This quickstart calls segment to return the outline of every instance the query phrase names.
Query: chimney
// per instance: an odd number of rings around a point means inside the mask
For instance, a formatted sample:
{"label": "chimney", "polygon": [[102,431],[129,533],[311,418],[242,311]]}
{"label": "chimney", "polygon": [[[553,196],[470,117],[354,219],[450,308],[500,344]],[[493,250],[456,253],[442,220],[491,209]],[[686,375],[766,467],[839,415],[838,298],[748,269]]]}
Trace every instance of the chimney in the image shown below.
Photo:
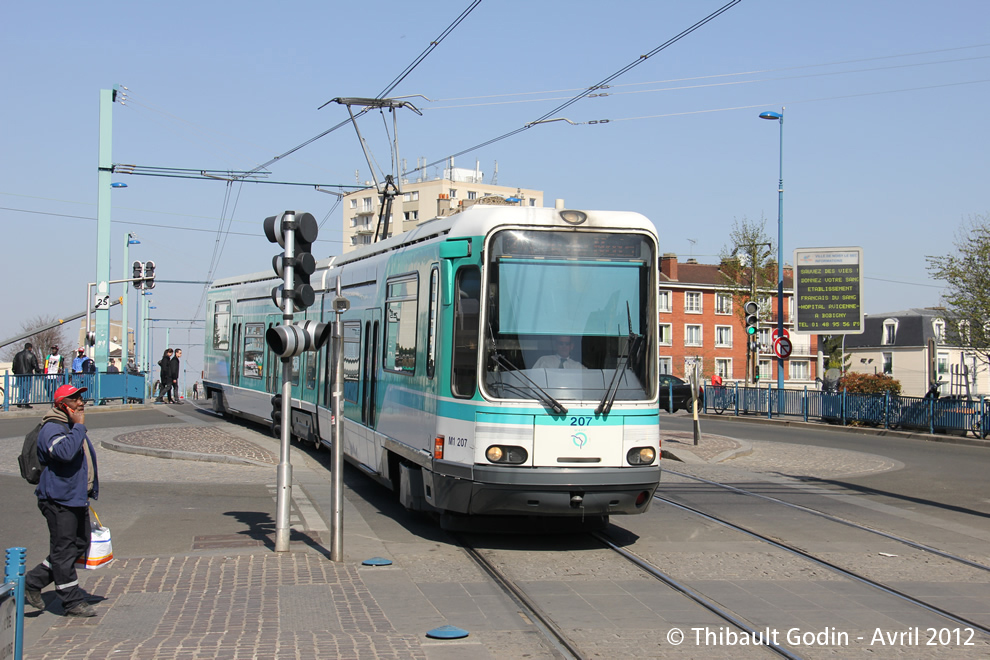
{"label": "chimney", "polygon": [[666,276],[670,281],[678,281],[678,266],[677,255],[673,253],[665,253],[660,260],[660,269],[662,274]]}

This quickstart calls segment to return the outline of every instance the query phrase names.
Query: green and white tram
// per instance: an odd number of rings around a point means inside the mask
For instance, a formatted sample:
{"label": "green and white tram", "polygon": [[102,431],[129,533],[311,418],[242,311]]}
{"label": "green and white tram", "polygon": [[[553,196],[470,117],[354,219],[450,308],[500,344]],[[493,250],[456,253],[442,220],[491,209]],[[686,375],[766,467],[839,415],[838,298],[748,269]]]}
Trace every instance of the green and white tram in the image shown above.
{"label": "green and white tram", "polygon": [[[657,313],[657,235],[652,223],[638,213],[475,205],[462,213],[425,222],[408,232],[319,263],[311,280],[317,292],[316,304],[295,318],[334,322],[331,306],[338,280],[351,308],[343,315],[343,452],[347,461],[398,491],[405,507],[456,514],[599,517],[647,511],[659,480]],[[208,292],[205,390],[216,411],[266,422],[272,419],[271,398],[280,386],[279,358],[265,345],[265,331],[283,320],[269,295],[277,281],[271,272],[216,281]],[[332,443],[330,411],[333,361],[324,350],[293,358],[292,435],[319,446]]]}

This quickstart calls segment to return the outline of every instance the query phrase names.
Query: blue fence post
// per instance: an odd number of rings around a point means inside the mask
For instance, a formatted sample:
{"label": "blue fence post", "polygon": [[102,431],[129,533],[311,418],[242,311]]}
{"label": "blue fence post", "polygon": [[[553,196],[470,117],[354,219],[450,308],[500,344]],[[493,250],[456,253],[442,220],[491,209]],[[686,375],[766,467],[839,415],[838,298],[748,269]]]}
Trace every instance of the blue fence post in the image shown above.
{"label": "blue fence post", "polygon": [[13,393],[10,387],[10,383],[9,372],[5,370],[4,375],[4,387],[3,385],[4,392],[3,411],[9,411],[9,402],[10,398]]}
{"label": "blue fence post", "polygon": [[803,410],[803,418],[804,422],[808,422],[809,409],[808,390],[807,384],[806,386],[804,386],[802,406]]}
{"label": "blue fence post", "polygon": [[934,426],[935,404],[935,398],[931,396],[928,400],[928,412],[929,434],[934,434]]}
{"label": "blue fence post", "polygon": [[846,424],[847,400],[847,390],[843,388],[840,406],[840,412],[843,426],[847,425]]}
{"label": "blue fence post", "polygon": [[735,391],[735,416],[739,416],[739,385],[738,381],[734,383]]}
{"label": "blue fence post", "polygon": [[13,653],[13,660],[21,660],[23,653],[24,584],[26,553],[26,548],[20,547],[6,549],[5,582],[12,582],[16,583],[15,594],[16,606],[15,637]]}

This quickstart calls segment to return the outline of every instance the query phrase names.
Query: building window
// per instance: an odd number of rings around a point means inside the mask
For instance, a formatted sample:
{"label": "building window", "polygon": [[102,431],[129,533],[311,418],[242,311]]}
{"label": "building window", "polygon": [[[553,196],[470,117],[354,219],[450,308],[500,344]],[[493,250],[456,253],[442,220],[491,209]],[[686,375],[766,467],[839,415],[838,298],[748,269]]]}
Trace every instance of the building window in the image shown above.
{"label": "building window", "polygon": [[733,377],[732,372],[732,358],[715,358],[715,373],[723,379],[730,379]]}
{"label": "building window", "polygon": [[358,220],[357,216],[350,218],[350,226],[353,227],[357,226],[357,222]]}
{"label": "building window", "polygon": [[716,306],[715,313],[719,315],[728,315],[732,313],[732,294],[726,293],[716,293]]}
{"label": "building window", "polygon": [[418,211],[408,211],[404,213],[404,221],[418,221]]}
{"label": "building window", "polygon": [[886,319],[883,324],[883,332],[881,344],[884,345],[895,345],[897,326],[897,321],[893,319]]}
{"label": "building window", "polygon": [[449,198],[454,200],[457,196],[457,190],[455,189],[449,189]]}
{"label": "building window", "polygon": [[732,347],[732,326],[715,326],[715,347]]}
{"label": "building window", "polygon": [[939,382],[945,379],[943,377],[947,375],[949,371],[949,361],[950,357],[948,352],[941,351],[937,352],[936,369]]}
{"label": "building window", "polygon": [[806,360],[790,360],[789,363],[790,375],[790,379],[795,380],[810,380],[810,363]]}
{"label": "building window", "polygon": [[356,209],[357,207],[357,198],[353,198],[349,200],[351,209]]}
{"label": "building window", "polygon": [[672,357],[659,357],[659,373],[669,375],[672,373]]}
{"label": "building window", "polygon": [[672,308],[671,304],[672,292],[669,290],[660,290],[658,296],[658,310],[661,312],[671,312]]}
{"label": "building window", "polygon": [[702,313],[702,296],[701,292],[685,292],[685,313]]}
{"label": "building window", "polygon": [[761,380],[769,380],[771,377],[771,360],[765,359],[760,359],[758,363],[758,369],[759,375]]}
{"label": "building window", "polygon": [[892,375],[893,371],[893,364],[892,353],[886,352],[882,353],[883,367],[883,373],[886,375]]}
{"label": "building window", "polygon": [[362,211],[373,211],[373,202],[371,197],[365,197],[362,201]]}
{"label": "building window", "polygon": [[672,345],[672,324],[659,324],[659,341],[660,345],[668,346]]}
{"label": "building window", "polygon": [[757,333],[758,341],[760,346],[759,351],[766,353],[770,351],[772,346],[771,343],[771,328],[759,328]]}
{"label": "building window", "polygon": [[468,191],[467,195],[467,199],[470,200],[476,200],[477,198],[477,192],[473,191]]}
{"label": "building window", "polygon": [[702,346],[702,325],[685,325],[685,337],[684,346]]}
{"label": "building window", "polygon": [[703,367],[702,358],[695,356],[686,356],[684,363],[684,379],[687,380],[691,378],[693,372],[697,366],[699,377]]}
{"label": "building window", "polygon": [[937,343],[945,343],[945,321],[940,318],[935,318],[932,322],[934,336]]}

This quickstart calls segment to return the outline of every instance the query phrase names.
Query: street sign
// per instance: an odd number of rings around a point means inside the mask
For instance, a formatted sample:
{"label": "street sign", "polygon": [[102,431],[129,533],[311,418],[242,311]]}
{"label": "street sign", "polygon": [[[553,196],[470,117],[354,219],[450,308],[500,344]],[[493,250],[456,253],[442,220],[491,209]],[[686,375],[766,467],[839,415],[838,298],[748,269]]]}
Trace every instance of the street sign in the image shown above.
{"label": "street sign", "polygon": [[785,359],[789,357],[793,348],[792,344],[789,338],[785,337],[778,337],[773,342],[773,351],[778,358]]}
{"label": "street sign", "polygon": [[842,247],[838,248],[798,248],[794,252],[795,331],[828,335],[862,334],[864,325],[862,272],[863,252],[862,247]]}
{"label": "street sign", "polygon": [[[777,339],[778,335],[778,331],[777,328],[773,328],[772,331],[771,336],[772,334],[772,339]],[[789,332],[786,328],[782,328],[783,336],[784,337],[789,339]]]}
{"label": "street sign", "polygon": [[109,294],[96,294],[95,299],[94,306],[96,310],[106,310],[110,309],[110,298]]}

